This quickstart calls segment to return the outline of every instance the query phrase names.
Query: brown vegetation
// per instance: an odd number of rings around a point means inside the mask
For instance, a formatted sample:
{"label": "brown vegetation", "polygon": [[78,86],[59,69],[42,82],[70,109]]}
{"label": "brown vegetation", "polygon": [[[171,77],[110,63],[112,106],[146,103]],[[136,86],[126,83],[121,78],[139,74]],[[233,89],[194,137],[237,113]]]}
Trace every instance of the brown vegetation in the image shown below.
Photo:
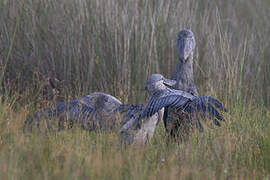
{"label": "brown vegetation", "polygon": [[[270,60],[270,4],[268,0],[218,0],[214,1],[178,0],[75,0],[56,1],[50,0],[0,0],[0,95],[2,99],[0,106],[0,179],[53,179],[60,178],[81,179],[85,178],[100,179],[178,179],[179,177],[195,179],[214,178],[218,179],[233,178],[268,179],[270,172],[269,154],[270,144],[270,113],[267,108],[270,104]],[[195,81],[201,95],[212,95],[222,100],[228,109],[227,121],[220,129],[211,128],[203,133],[194,133],[189,142],[179,145],[165,143],[163,126],[159,128],[153,140],[145,147],[138,148],[130,146],[120,147],[117,133],[87,133],[76,128],[66,132],[44,134],[37,132],[23,134],[21,129],[23,121],[28,113],[56,101],[82,96],[97,91],[109,93],[119,98],[122,102],[137,103],[145,101],[145,94],[142,89],[146,78],[153,73],[160,73],[168,77],[177,61],[176,40],[178,30],[189,27],[195,34],[197,44],[194,63]]]}

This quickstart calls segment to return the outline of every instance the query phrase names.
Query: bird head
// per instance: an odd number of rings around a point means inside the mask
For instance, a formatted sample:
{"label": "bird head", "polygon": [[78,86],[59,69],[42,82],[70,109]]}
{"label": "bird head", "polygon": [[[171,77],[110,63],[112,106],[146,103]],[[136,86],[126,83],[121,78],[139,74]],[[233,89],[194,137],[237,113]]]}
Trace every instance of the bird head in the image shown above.
{"label": "bird head", "polygon": [[189,58],[189,57],[193,56],[193,52],[195,48],[196,44],[193,32],[191,30],[187,29],[183,29],[178,33],[177,48],[180,61],[182,61],[184,64]]}
{"label": "bird head", "polygon": [[167,79],[163,76],[160,74],[152,74],[148,79],[145,84],[145,90],[149,93],[147,94],[151,95],[156,91],[166,89],[166,87],[173,87],[176,83],[176,81],[174,80]]}

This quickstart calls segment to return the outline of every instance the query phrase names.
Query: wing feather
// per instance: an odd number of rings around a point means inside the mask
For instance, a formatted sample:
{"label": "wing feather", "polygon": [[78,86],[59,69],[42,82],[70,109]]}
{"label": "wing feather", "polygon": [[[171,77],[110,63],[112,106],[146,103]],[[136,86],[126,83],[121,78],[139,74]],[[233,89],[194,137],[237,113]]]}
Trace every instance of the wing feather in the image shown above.
{"label": "wing feather", "polygon": [[[63,116],[65,120],[68,115],[74,122],[81,123],[82,127],[83,124],[99,120],[101,121],[97,122],[103,124],[103,119],[105,119],[110,115],[114,114],[114,110],[118,108],[122,104],[119,100],[112,96],[104,93],[96,92],[97,93],[92,93],[84,97],[64,102],[59,102],[52,108],[47,108],[39,112],[37,112],[28,118],[25,122],[25,127],[28,126],[31,128],[32,124],[36,121],[38,124],[39,127],[39,122],[41,118],[48,119],[59,119],[60,122]],[[56,122],[55,120],[51,122]],[[62,123],[57,123],[60,124]]]}
{"label": "wing feather", "polygon": [[220,126],[220,121],[224,120],[223,116],[221,115],[219,111],[223,111],[226,112],[226,110],[223,106],[221,102],[214,98],[210,96],[199,96],[187,104],[187,106],[185,109],[186,113],[187,113],[191,115],[200,113],[203,119],[206,119],[207,114],[208,115],[215,125]]}
{"label": "wing feather", "polygon": [[166,92],[163,94],[160,95],[162,96],[157,96],[153,95],[148,102],[142,114],[142,117],[149,117],[151,116],[160,110],[164,107],[183,108],[184,106],[190,99],[180,95],[173,92]]}
{"label": "wing feather", "polygon": [[127,104],[121,104],[117,110],[120,113],[122,117],[121,122],[121,127],[122,125],[121,131],[126,131],[131,128],[136,126],[140,117],[140,115],[144,108],[144,105],[142,104],[133,105]]}

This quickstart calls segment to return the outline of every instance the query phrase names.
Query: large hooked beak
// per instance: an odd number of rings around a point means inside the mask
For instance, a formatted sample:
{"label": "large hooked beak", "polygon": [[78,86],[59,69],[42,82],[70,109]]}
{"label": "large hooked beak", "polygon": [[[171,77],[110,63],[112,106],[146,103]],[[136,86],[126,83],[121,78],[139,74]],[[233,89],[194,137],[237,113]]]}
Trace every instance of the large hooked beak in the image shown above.
{"label": "large hooked beak", "polygon": [[172,80],[164,78],[163,81],[163,82],[166,86],[173,87],[176,83],[176,81],[174,80]]}
{"label": "large hooked beak", "polygon": [[178,48],[179,58],[184,62],[186,62],[189,57],[190,56],[191,56],[194,46],[193,48],[193,39],[189,38],[185,38],[183,39],[179,39],[177,43]]}

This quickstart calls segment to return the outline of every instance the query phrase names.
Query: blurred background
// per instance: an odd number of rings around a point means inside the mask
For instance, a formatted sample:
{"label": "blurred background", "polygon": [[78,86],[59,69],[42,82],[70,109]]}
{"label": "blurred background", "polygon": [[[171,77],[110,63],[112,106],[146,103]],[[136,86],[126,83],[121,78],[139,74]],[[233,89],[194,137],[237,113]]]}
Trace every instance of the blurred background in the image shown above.
{"label": "blurred background", "polygon": [[16,105],[37,104],[46,104],[53,101],[58,101],[85,95],[95,91],[105,92],[113,95],[125,102],[132,103],[141,102],[145,100],[143,85],[147,77],[153,73],[160,73],[169,77],[177,61],[176,45],[177,33],[184,28],[189,28],[194,32],[197,44],[194,63],[195,81],[201,95],[215,95],[230,104],[240,101],[266,105],[270,105],[270,76],[270,1],[266,0],[218,0],[214,1],[208,0],[203,1],[189,0],[180,1],[176,0],[167,1],[163,0],[69,0],[62,1],[46,0],[35,1],[31,0],[0,0],[0,7],[0,94],[3,100],[9,97]]}

